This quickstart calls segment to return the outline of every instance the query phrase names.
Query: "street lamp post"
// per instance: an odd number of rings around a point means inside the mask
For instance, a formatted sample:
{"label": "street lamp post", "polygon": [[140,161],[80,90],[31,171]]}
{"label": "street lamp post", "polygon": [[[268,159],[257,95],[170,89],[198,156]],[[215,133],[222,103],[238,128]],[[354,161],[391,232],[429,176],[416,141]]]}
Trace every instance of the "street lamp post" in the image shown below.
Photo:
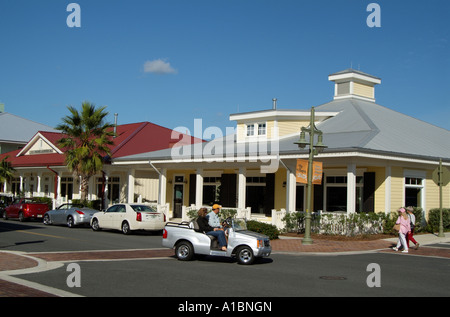
{"label": "street lamp post", "polygon": [[[309,245],[313,243],[313,241],[311,238],[311,205],[312,183],[313,161],[313,157],[319,153],[323,151],[323,149],[327,147],[322,143],[323,139],[322,132],[316,128],[314,123],[315,119],[315,110],[313,106],[311,109],[310,124],[307,128],[303,127],[301,128],[300,141],[293,143],[298,145],[298,147],[302,149],[309,145],[309,155],[307,177],[307,206],[305,220],[305,233],[303,241],[302,239],[302,244]],[[318,136],[318,141],[314,146],[314,137],[316,133]],[[305,138],[307,132],[309,135],[309,143]]]}

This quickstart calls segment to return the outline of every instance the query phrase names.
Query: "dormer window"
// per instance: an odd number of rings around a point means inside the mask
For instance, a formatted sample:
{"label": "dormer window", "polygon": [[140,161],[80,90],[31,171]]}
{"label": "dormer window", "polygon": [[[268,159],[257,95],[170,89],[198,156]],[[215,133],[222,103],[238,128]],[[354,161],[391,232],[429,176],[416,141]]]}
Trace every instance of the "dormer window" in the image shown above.
{"label": "dormer window", "polygon": [[247,136],[250,137],[248,136],[252,136],[256,135],[253,133],[255,132],[254,129],[254,124],[248,124],[247,127]]}
{"label": "dormer window", "polygon": [[246,135],[247,137],[262,136],[266,136],[267,132],[266,131],[266,122],[262,123],[257,123],[247,124],[246,127]]}
{"label": "dormer window", "polygon": [[266,123],[259,123],[258,126],[258,134],[259,136],[266,135]]}

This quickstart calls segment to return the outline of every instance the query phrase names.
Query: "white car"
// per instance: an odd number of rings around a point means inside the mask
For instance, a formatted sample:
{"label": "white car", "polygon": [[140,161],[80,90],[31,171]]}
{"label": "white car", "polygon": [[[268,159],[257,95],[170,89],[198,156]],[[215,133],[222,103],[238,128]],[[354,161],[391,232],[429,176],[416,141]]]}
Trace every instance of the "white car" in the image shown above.
{"label": "white car", "polygon": [[101,229],[114,229],[121,230],[124,234],[128,234],[135,230],[142,230],[161,231],[164,227],[166,222],[165,215],[162,213],[158,212],[150,206],[142,204],[129,204],[123,203],[111,206],[106,211],[98,212],[93,215],[90,223],[93,230],[97,231]]}

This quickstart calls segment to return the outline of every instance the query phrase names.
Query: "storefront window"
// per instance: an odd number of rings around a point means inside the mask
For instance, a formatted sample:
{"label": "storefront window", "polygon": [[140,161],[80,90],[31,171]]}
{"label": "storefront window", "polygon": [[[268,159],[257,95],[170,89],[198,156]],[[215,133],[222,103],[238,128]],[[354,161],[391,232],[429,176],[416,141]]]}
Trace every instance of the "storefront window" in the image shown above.
{"label": "storefront window", "polygon": [[[347,176],[327,176],[325,179],[325,184],[326,202],[325,206],[327,212],[347,212]],[[363,212],[363,196],[364,176],[356,176],[356,185],[355,192],[356,190],[355,212]]]}

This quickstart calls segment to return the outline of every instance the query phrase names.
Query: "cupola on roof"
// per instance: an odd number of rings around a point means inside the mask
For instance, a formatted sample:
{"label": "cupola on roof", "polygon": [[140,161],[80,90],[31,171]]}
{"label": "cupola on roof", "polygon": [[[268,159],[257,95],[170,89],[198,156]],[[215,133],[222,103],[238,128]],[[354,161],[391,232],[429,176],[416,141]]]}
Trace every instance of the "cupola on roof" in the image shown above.
{"label": "cupola on roof", "polygon": [[333,74],[329,75],[328,80],[335,82],[335,87],[334,100],[340,99],[351,98],[355,98],[375,102],[375,91],[374,86],[381,83],[381,79],[372,75],[356,70],[350,68]]}

